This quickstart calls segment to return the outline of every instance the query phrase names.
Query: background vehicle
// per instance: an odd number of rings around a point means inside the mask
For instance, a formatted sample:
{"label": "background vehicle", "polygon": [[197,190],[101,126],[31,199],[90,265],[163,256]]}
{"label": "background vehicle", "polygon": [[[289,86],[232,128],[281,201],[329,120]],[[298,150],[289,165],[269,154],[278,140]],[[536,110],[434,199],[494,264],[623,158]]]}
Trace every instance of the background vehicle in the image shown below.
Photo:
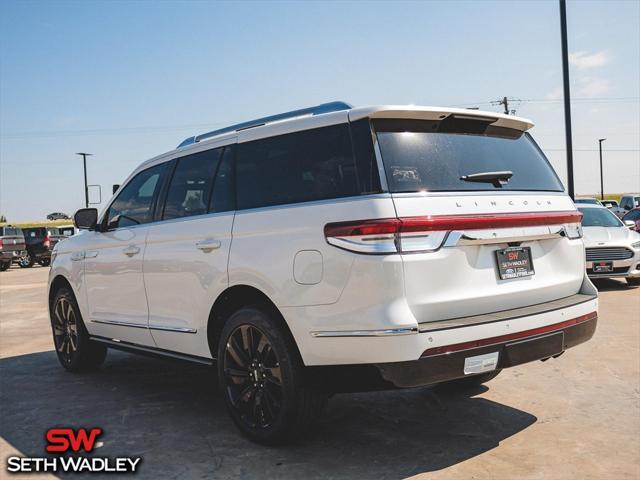
{"label": "background vehicle", "polygon": [[622,210],[628,211],[632,209],[640,206],[640,194],[634,193],[636,194],[626,194],[622,196],[619,205]]}
{"label": "background vehicle", "polygon": [[583,221],[584,242],[586,248],[587,272],[590,278],[605,278],[616,277],[625,278],[629,285],[640,285],[640,234],[631,230],[619,219],[607,209],[603,207],[583,205],[578,208],[584,214]]}
{"label": "background vehicle", "polygon": [[47,220],[59,220],[63,219],[66,220],[71,220],[71,216],[70,218],[67,214],[60,212],[55,212],[48,215],[47,216]]}
{"label": "background vehicle", "polygon": [[602,200],[601,203],[604,206],[610,209],[619,207],[618,206],[618,202],[615,200]]}
{"label": "background vehicle", "polygon": [[26,247],[26,252],[18,261],[19,266],[23,268],[29,268],[36,262],[43,266],[49,266],[52,250],[59,237],[54,238],[52,244],[52,240],[49,235],[46,227],[31,227],[29,228],[23,228],[24,239]]}
{"label": "background vehicle", "polygon": [[269,443],[299,435],[322,409],[332,391],[420,386],[451,381],[461,386],[485,383],[505,368],[554,356],[592,337],[597,323],[597,292],[585,274],[579,213],[540,149],[526,132],[533,124],[518,117],[470,110],[395,106],[354,108],[338,102],[248,122],[190,138],[175,150],[145,162],[128,178],[99,219],[96,209],[80,209],[75,216],[76,225],[86,230],[57,244],[50,277],[50,310],[56,349],[61,365],[72,371],[94,368],[103,361],[107,347],[177,357],[203,363],[216,363],[225,402],[235,424],[253,440]]}
{"label": "background vehicle", "polygon": [[13,261],[16,261],[26,253],[24,237],[21,228],[10,226],[0,226],[0,271],[4,271],[8,269]]}
{"label": "background vehicle", "polygon": [[633,230],[640,232],[640,208],[636,207],[625,214],[622,219],[623,223],[625,223],[630,221],[634,222],[635,226],[634,225]]}
{"label": "background vehicle", "polygon": [[581,198],[576,198],[573,203],[580,204],[590,204],[602,206],[602,204],[599,199],[594,198],[585,197]]}

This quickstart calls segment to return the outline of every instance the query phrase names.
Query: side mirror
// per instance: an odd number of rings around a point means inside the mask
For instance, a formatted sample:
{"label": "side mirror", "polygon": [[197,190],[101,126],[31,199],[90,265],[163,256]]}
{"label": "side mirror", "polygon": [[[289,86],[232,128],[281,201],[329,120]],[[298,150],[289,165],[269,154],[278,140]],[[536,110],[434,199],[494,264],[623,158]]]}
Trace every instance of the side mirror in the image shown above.
{"label": "side mirror", "polygon": [[120,185],[121,184],[113,184],[112,187],[112,194],[115,194],[118,189],[119,189]]}
{"label": "side mirror", "polygon": [[96,226],[98,218],[98,212],[96,208],[84,208],[78,210],[74,215],[74,222],[75,226],[79,229],[94,229]]}
{"label": "side mirror", "polygon": [[625,226],[626,226],[631,229],[635,229],[635,222],[631,220],[625,220],[624,222]]}

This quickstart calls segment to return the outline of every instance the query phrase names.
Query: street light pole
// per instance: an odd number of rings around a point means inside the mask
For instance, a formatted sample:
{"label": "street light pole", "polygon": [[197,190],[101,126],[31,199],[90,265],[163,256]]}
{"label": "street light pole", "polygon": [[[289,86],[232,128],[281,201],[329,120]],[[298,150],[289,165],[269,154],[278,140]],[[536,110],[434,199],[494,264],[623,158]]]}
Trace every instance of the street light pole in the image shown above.
{"label": "street light pole", "polygon": [[602,150],[602,142],[606,140],[606,138],[602,138],[598,140],[599,144],[600,169],[600,173],[601,193],[601,200],[604,200],[603,176],[603,171]]}
{"label": "street light pole", "polygon": [[83,157],[84,177],[85,202],[86,209],[87,207],[88,209],[89,202],[88,185],[87,176],[86,157],[88,156],[92,156],[92,154],[83,152],[75,153]]}
{"label": "street light pole", "polygon": [[569,72],[568,49],[567,33],[566,10],[566,0],[559,0],[560,12],[561,33],[562,53],[563,80],[565,125],[566,147],[567,173],[568,193],[571,198],[575,200],[574,183],[573,158],[572,143],[571,120],[570,91]]}

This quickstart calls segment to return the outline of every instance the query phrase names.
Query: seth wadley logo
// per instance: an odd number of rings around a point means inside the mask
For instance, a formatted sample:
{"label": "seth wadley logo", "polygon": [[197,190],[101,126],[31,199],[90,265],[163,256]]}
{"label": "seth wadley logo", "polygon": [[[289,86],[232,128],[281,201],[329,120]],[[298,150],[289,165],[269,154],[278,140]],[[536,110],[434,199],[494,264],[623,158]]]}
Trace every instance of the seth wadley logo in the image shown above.
{"label": "seth wadley logo", "polygon": [[[91,472],[100,473],[135,473],[141,462],[141,457],[104,457],[76,455],[68,456],[38,457],[28,457],[12,456],[7,458],[7,469],[8,473],[64,472],[87,473]],[[86,429],[82,428],[75,430],[71,428],[52,428],[47,431],[45,438],[47,442],[46,449],[47,453],[62,454],[76,454],[82,450],[88,453],[92,452],[101,443],[95,441],[103,432],[101,428]]]}

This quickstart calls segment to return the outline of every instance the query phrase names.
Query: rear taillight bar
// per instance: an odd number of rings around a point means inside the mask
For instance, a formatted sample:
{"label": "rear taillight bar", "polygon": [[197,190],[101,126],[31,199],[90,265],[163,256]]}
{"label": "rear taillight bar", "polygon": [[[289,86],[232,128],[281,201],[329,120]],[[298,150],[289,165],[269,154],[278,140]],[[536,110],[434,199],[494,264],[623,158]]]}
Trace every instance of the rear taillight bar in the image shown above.
{"label": "rear taillight bar", "polygon": [[327,224],[323,230],[328,243],[341,248],[361,253],[380,254],[412,252],[425,252],[438,250],[450,231],[460,231],[539,226],[562,225],[570,238],[579,238],[581,234],[580,224],[583,215],[578,211],[554,211],[550,212],[532,212],[465,215],[441,215],[341,222]]}

